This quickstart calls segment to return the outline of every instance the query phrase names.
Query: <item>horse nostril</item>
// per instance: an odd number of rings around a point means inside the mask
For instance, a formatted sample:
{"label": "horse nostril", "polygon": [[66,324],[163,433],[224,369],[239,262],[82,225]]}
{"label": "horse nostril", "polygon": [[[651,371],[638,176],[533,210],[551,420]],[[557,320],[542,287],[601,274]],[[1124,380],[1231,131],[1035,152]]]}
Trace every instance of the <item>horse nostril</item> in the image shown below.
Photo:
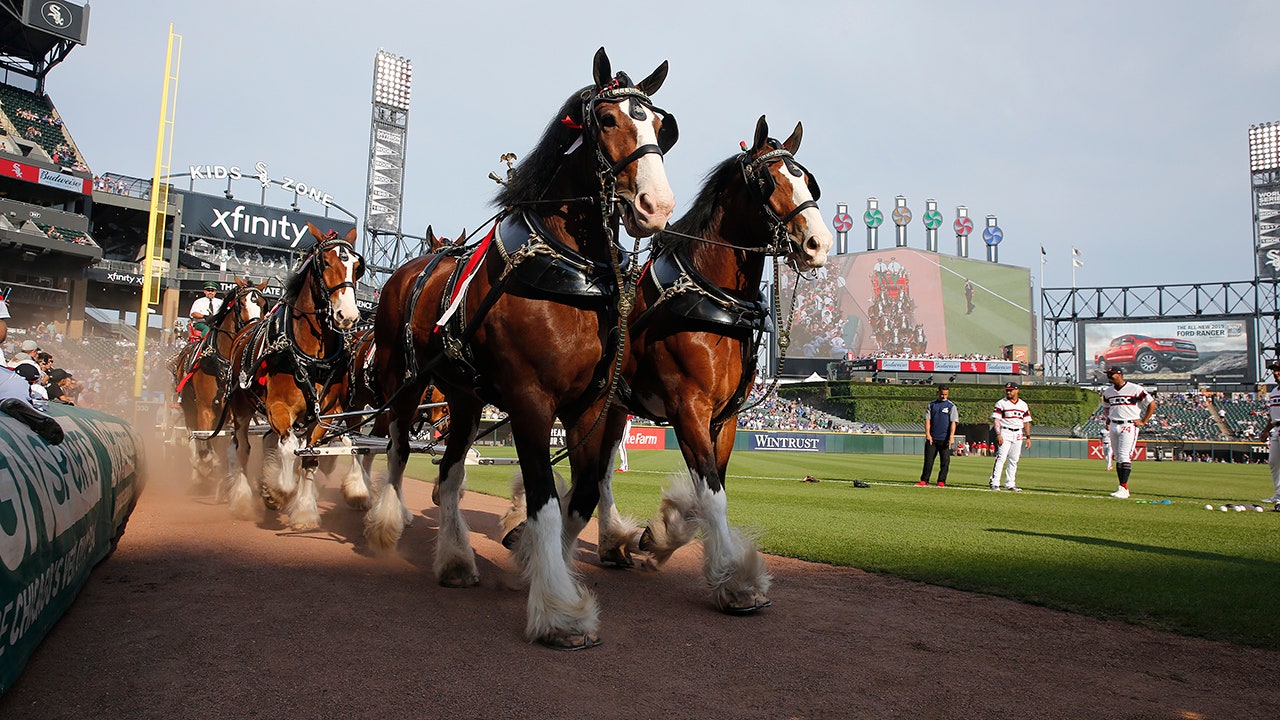
{"label": "horse nostril", "polygon": [[819,244],[816,237],[810,236],[806,241],[805,245],[806,249],[812,253],[816,254],[819,249]]}
{"label": "horse nostril", "polygon": [[635,198],[634,205],[644,216],[653,215],[656,211],[656,206],[649,193],[641,193]]}

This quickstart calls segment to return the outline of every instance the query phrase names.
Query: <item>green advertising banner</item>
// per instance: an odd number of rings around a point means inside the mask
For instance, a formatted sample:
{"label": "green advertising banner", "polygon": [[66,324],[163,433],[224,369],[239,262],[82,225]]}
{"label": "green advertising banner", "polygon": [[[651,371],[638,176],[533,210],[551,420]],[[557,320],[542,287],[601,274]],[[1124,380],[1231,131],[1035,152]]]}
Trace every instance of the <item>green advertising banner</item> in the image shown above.
{"label": "green advertising banner", "polygon": [[74,600],[95,565],[110,554],[141,491],[141,441],[130,425],[112,415],[53,403],[49,412],[61,424],[66,437],[60,445],[50,445],[21,422],[0,411],[0,695],[12,685],[36,647]]}

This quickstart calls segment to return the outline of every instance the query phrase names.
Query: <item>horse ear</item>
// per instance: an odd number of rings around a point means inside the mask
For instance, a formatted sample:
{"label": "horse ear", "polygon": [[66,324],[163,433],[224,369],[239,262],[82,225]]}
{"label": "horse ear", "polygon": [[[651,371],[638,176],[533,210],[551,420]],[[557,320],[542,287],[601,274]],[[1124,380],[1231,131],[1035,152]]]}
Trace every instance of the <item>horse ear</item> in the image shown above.
{"label": "horse ear", "polygon": [[269,284],[270,280],[269,279],[263,281],[255,286],[259,291],[265,290]]}
{"label": "horse ear", "polygon": [[664,60],[650,75],[639,82],[636,87],[647,95],[651,96],[658,91],[666,79],[668,72],[668,62]]}
{"label": "horse ear", "polygon": [[768,127],[765,115],[761,115],[757,123],[752,149],[758,151],[764,147],[768,139]]}
{"label": "horse ear", "polygon": [[307,225],[311,235],[318,241],[316,242],[323,240],[323,235],[316,226],[314,226],[309,220]]}
{"label": "horse ear", "polygon": [[357,232],[354,227],[350,230],[349,230],[345,237],[345,241],[353,245],[353,247],[357,239]]}
{"label": "horse ear", "polygon": [[597,51],[594,57],[593,64],[593,75],[596,87],[601,88],[609,84],[613,77],[611,69],[611,64],[603,45]]}
{"label": "horse ear", "polygon": [[441,243],[435,234],[431,225],[428,225],[426,229],[425,237],[428,249],[435,250],[439,248]]}
{"label": "horse ear", "polygon": [[247,278],[236,278],[235,281],[237,287],[242,288],[246,287],[251,284]]}
{"label": "horse ear", "polygon": [[467,237],[467,229],[463,228],[457,239],[454,243],[454,245],[461,246],[465,241]]}
{"label": "horse ear", "polygon": [[783,143],[783,147],[793,155],[797,153],[801,143],[803,131],[802,123],[798,122],[791,136]]}

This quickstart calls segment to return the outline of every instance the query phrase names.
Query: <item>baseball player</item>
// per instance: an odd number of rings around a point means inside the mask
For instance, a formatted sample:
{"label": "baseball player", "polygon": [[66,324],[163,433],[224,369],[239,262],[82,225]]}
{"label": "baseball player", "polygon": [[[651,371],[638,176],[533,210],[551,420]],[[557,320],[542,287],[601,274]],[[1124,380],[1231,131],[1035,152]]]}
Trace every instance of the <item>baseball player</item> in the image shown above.
{"label": "baseball player", "polygon": [[1110,422],[1105,410],[1101,418],[1102,426],[1099,432],[1099,437],[1101,445],[1101,451],[1106,464],[1105,470],[1109,471],[1113,469],[1113,460],[1114,456],[1111,441],[1110,426]]}
{"label": "baseball player", "polygon": [[1153,396],[1141,386],[1125,381],[1121,368],[1113,366],[1106,369],[1106,375],[1110,383],[1102,392],[1103,403],[1107,405],[1114,460],[1120,486],[1110,496],[1124,500],[1130,497],[1128,482],[1131,470],[1131,464],[1136,447],[1139,427],[1146,425],[1155,412],[1157,404]]}
{"label": "baseball player", "polygon": [[1031,429],[1032,417],[1026,402],[1019,399],[1019,385],[1010,381],[1005,387],[1006,397],[996,402],[992,415],[993,427],[997,447],[994,467],[989,480],[990,489],[997,492],[1000,488],[1000,477],[1002,468],[1005,472],[1005,489],[1012,492],[1022,492],[1016,485],[1016,471],[1023,447],[1029,448],[1031,444]]}
{"label": "baseball player", "polygon": [[1266,398],[1266,402],[1269,415],[1269,421],[1261,433],[1260,440],[1269,442],[1269,467],[1275,491],[1271,497],[1261,502],[1268,503],[1280,503],[1280,360],[1273,360],[1267,366],[1273,373],[1274,383]]}

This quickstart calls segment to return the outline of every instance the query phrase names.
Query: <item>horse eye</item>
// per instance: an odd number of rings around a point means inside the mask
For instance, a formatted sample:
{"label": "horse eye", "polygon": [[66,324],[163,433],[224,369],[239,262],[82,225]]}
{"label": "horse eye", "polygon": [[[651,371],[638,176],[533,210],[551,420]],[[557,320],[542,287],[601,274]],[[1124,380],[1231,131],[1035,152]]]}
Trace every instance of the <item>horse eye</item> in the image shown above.
{"label": "horse eye", "polygon": [[606,113],[599,117],[600,126],[607,128],[617,127],[617,118],[608,113]]}

